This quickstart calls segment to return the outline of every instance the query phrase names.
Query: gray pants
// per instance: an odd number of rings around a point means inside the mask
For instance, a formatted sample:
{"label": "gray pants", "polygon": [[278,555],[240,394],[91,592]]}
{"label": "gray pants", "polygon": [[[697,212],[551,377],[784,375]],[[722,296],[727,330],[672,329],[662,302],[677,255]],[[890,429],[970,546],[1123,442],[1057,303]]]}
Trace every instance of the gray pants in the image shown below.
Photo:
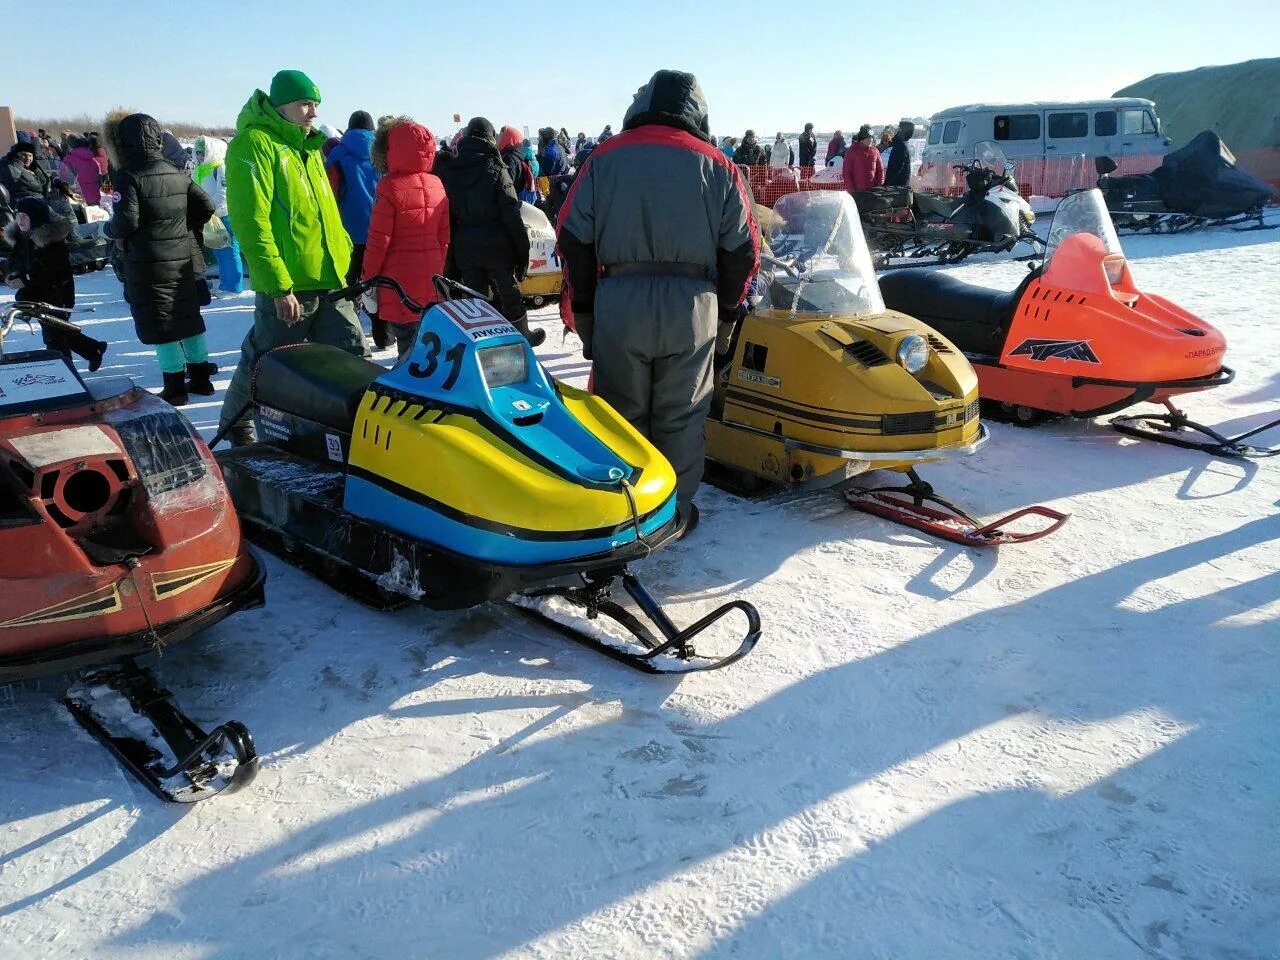
{"label": "gray pants", "polygon": [[[367,345],[352,304],[347,300],[330,303],[322,302],[322,291],[295,293],[301,305],[301,320],[289,327],[278,319],[273,298],[261,293],[255,295],[254,324],[242,343],[242,355],[226,394],[220,416],[220,428],[226,428],[250,401],[250,386],[253,370],[261,355],[277,347],[305,342],[322,343],[338,347],[358,356],[370,357]],[[241,419],[245,423],[249,422],[247,412]]]}
{"label": "gray pants", "polygon": [[410,323],[389,323],[390,328],[394,335],[396,348],[398,352],[397,361],[402,360],[408,355],[416,344],[419,327],[419,321]]}
{"label": "gray pants", "polygon": [[705,420],[712,402],[714,345],[717,326],[716,296],[706,281],[667,277],[603,279],[596,293],[592,347],[595,391],[664,454],[676,472],[678,503],[686,513],[702,479],[705,454]]}

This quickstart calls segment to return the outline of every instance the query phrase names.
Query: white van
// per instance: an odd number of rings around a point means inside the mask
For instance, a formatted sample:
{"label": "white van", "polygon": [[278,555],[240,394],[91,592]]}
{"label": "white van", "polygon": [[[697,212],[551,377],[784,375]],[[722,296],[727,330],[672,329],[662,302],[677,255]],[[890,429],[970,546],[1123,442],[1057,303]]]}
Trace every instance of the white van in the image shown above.
{"label": "white van", "polygon": [[1153,101],[1139,98],[1110,98],[1090,101],[1007,104],[972,104],[943,110],[931,117],[922,161],[927,165],[942,165],[972,158],[975,144],[994,140],[1011,160],[1048,159],[1061,156],[1160,157],[1168,151],[1171,141],[1163,135]]}

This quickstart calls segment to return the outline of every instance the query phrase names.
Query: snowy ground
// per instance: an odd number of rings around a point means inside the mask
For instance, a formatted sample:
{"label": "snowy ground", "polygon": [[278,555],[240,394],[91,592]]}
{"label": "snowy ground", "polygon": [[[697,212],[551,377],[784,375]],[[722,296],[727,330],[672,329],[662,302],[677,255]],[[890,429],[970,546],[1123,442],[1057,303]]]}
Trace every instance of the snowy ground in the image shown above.
{"label": "snowy ground", "polygon": [[[726,671],[677,679],[645,678],[490,605],[458,614],[368,611],[271,557],[267,608],[235,617],[159,661],[162,677],[199,721],[246,721],[266,759],[250,790],[183,809],[157,803],[66,717],[57,680],[0,692],[0,958],[480,958],[501,957],[1263,958],[1280,956],[1280,766],[1277,649],[1280,632],[1280,462],[1245,464],[1123,439],[1100,423],[1067,422],[1029,431],[998,425],[981,455],[926,470],[937,487],[983,517],[1041,501],[1073,514],[1058,536],[995,554],[940,544],[847,509],[832,494],[751,502],[706,490],[700,531],[642,566],[645,578],[686,623],[727,595],[749,598],[765,617],[766,634],[753,656]],[[1137,279],[1226,329],[1236,382],[1185,402],[1200,419],[1237,431],[1275,415],[1280,399],[1280,232],[1125,239]],[[91,332],[113,343],[103,372],[160,385],[150,353],[137,345],[111,273],[80,279]],[[206,315],[224,389],[250,316],[249,298],[218,302]],[[544,359],[556,374],[581,379],[586,368],[547,310]],[[967,279],[1012,286],[1026,266],[990,261],[957,269]],[[205,429],[214,425],[220,396],[185,409]]]}

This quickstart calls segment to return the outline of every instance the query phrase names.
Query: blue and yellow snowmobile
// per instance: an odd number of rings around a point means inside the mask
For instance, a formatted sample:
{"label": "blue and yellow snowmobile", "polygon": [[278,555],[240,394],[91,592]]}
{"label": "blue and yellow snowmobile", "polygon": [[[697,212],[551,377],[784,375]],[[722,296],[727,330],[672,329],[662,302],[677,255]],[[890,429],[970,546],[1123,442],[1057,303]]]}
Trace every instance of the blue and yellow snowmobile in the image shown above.
{"label": "blue and yellow snowmobile", "polygon": [[[682,535],[685,520],[677,514],[674,471],[661,454],[603,400],[548,378],[525,338],[478,293],[439,276],[435,282],[442,301],[429,307],[412,301],[393,279],[381,277],[328,296],[350,297],[375,284],[393,288],[408,308],[423,314],[414,350],[390,370],[333,347],[313,343],[282,347],[263,356],[253,375],[252,401],[259,442],[218,454],[229,488],[249,535],[364,601],[387,609],[417,600],[434,609],[459,609],[511,595],[519,610],[616,659],[649,672],[684,672],[722,667],[746,655],[760,638],[757,610],[741,599],[723,605],[686,629],[678,629],[627,566]],[[746,619],[746,633],[725,656],[696,653],[693,639],[735,610]],[[639,615],[611,598],[618,580],[638,608]],[[580,613],[592,622],[604,618],[621,627],[625,638],[595,622],[581,630]],[[572,608],[571,622],[564,622],[563,600]]]}

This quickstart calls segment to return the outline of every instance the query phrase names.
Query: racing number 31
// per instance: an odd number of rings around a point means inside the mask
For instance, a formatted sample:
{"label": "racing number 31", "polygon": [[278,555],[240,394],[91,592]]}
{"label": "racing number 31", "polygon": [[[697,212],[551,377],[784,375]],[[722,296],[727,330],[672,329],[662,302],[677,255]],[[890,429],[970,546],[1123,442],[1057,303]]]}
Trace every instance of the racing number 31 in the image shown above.
{"label": "racing number 31", "polygon": [[[416,378],[429,379],[434,375],[439,365],[439,357],[442,344],[439,336],[430,330],[422,336],[421,343],[425,351],[424,355],[425,363],[413,362],[408,366],[408,372]],[[448,373],[441,388],[446,391],[453,389],[460,374],[462,361],[466,348],[465,342],[459,342],[444,353],[444,358],[449,365]]]}

